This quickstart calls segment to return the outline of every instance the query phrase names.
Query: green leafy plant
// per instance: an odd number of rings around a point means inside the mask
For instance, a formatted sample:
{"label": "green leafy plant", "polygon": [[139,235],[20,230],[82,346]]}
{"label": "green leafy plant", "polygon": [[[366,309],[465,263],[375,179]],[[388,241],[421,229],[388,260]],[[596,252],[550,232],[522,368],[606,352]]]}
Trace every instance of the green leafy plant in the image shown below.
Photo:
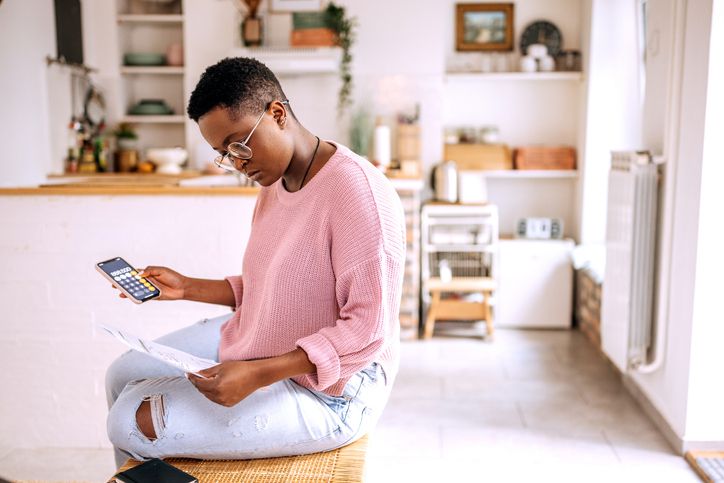
{"label": "green leafy plant", "polygon": [[342,57],[340,63],[340,76],[342,83],[338,96],[338,115],[342,115],[345,111],[352,103],[352,96],[353,82],[351,68],[352,58],[351,49],[356,37],[355,29],[357,25],[357,19],[348,17],[345,8],[334,3],[330,2],[326,8],[325,12],[327,24],[337,35],[337,44],[342,50]]}
{"label": "green leafy plant", "polygon": [[119,139],[125,139],[134,140],[138,139],[138,136],[131,124],[125,123],[120,123],[118,129],[114,132],[115,136]]}
{"label": "green leafy plant", "polygon": [[356,153],[364,157],[368,157],[372,139],[372,135],[374,128],[370,114],[366,109],[361,108],[354,112],[351,118],[350,129],[350,148]]}

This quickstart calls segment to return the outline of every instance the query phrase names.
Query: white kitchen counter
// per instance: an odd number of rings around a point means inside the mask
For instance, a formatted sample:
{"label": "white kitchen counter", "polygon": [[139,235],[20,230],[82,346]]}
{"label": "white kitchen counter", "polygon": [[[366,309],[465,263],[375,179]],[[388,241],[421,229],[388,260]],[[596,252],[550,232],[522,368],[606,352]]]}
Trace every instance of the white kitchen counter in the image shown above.
{"label": "white kitchen counter", "polygon": [[97,323],[115,325],[142,336],[153,338],[204,318],[227,313],[229,308],[189,302],[150,302],[139,306],[121,298],[93,268],[96,262],[119,256],[140,267],[150,264],[166,265],[190,276],[218,279],[230,274],[240,273],[256,197],[240,192],[229,193],[214,192],[215,196],[191,196],[182,188],[152,191],[146,188],[133,192],[96,188],[41,188],[0,191],[0,304],[3,308],[0,326],[0,347],[7,390],[0,391],[0,413],[15,415],[0,419],[0,447],[109,447],[105,429],[106,407],[104,388],[104,373],[111,361],[125,350],[124,346],[94,328]]}

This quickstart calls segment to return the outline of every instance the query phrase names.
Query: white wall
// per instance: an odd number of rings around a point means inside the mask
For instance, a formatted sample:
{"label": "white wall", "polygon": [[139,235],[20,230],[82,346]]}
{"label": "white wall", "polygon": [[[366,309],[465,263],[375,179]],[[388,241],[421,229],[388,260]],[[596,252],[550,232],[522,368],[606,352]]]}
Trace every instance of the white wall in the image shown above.
{"label": "white wall", "polygon": [[724,447],[724,418],[721,413],[724,406],[724,384],[711,383],[722,379],[721,370],[724,366],[724,326],[721,319],[721,277],[724,272],[724,260],[721,255],[721,248],[724,244],[724,231],[721,226],[721,210],[724,205],[724,191],[721,186],[724,181],[724,164],[721,157],[724,152],[724,139],[721,135],[721,128],[724,124],[724,58],[717,49],[724,44],[724,1],[713,2],[713,11],[711,17],[711,39],[708,59],[709,65],[703,150],[695,290],[693,314],[692,342],[687,414],[686,439],[696,441],[718,441]]}
{"label": "white wall", "polygon": [[588,57],[584,59],[584,71],[587,77],[586,94],[587,102],[584,117],[583,163],[579,195],[580,211],[580,231],[579,242],[584,243],[605,243],[605,229],[607,194],[607,182],[611,150],[641,149],[641,137],[639,69],[637,50],[636,2],[632,0],[591,0],[589,4],[590,10],[590,36],[588,40]]}
{"label": "white wall", "polygon": [[[46,54],[55,56],[55,27],[52,0],[16,0],[3,2],[0,6],[0,110],[0,186],[34,185],[46,175],[51,157],[48,106],[48,71],[45,61]],[[27,25],[32,20],[32,29]]]}
{"label": "white wall", "polygon": [[121,298],[93,268],[96,262],[119,256],[138,267],[150,264],[168,266],[190,276],[218,279],[241,271],[242,258],[249,232],[255,196],[0,196],[0,306],[4,308],[0,320],[0,351],[4,375],[4,388],[0,394],[0,452],[9,448],[68,447],[109,447],[105,423],[107,413],[104,389],[104,374],[111,361],[125,350],[124,346],[96,328],[95,324],[107,324],[123,328],[142,337],[154,338],[207,317],[228,313],[229,308],[189,302],[150,302],[139,306]]}
{"label": "white wall", "polygon": [[[670,28],[672,34],[661,47],[670,49],[672,68],[666,77],[667,107],[662,144],[667,160],[667,185],[661,258],[667,268],[660,281],[658,322],[666,325],[668,333],[663,366],[651,374],[632,373],[633,380],[670,425],[682,447],[702,442],[724,441],[724,427],[720,413],[723,397],[720,389],[707,383],[722,379],[718,372],[723,365],[721,346],[724,336],[720,330],[718,301],[721,297],[714,287],[718,287],[722,268],[718,249],[721,245],[720,221],[722,171],[720,162],[721,136],[716,134],[722,123],[721,61],[714,46],[721,42],[722,23],[719,3],[708,0],[690,0],[686,2],[673,0],[669,2],[649,2],[661,9],[652,17],[663,32]],[[718,6],[716,19],[712,20],[712,3]],[[656,128],[652,132],[660,131],[660,119],[651,121]]]}

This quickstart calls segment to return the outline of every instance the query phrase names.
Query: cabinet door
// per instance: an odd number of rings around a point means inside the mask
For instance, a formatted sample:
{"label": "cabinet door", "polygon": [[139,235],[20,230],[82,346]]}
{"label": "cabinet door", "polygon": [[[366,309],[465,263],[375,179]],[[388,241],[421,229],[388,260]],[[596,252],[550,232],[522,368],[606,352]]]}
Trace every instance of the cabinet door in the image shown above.
{"label": "cabinet door", "polygon": [[496,313],[495,322],[497,326],[541,328],[567,328],[571,326],[572,312],[572,279],[573,275],[570,257],[574,242],[568,240],[542,241],[518,240],[500,240],[499,287],[496,296]]}

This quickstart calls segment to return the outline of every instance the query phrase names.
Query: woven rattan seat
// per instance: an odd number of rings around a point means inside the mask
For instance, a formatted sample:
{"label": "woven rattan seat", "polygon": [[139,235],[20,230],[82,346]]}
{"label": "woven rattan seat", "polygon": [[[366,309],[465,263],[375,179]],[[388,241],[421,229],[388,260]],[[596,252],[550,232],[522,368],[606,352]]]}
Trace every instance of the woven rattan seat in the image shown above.
{"label": "woven rattan seat", "polygon": [[[363,482],[363,475],[367,442],[367,435],[356,442],[341,448],[327,452],[296,456],[247,460],[202,460],[178,458],[170,458],[165,461],[196,477],[200,483],[233,483],[242,482],[247,483],[308,482]],[[130,459],[120,470],[126,470],[141,463]]]}

